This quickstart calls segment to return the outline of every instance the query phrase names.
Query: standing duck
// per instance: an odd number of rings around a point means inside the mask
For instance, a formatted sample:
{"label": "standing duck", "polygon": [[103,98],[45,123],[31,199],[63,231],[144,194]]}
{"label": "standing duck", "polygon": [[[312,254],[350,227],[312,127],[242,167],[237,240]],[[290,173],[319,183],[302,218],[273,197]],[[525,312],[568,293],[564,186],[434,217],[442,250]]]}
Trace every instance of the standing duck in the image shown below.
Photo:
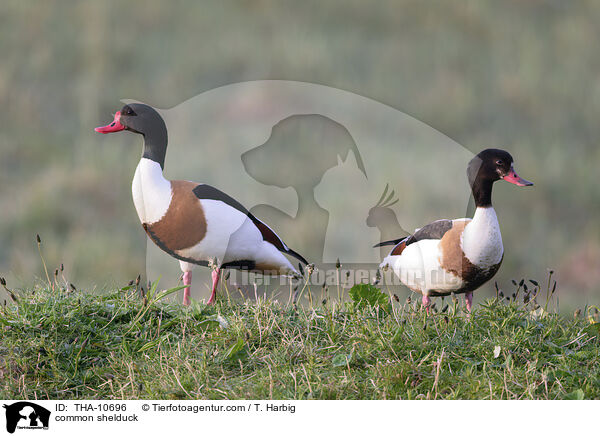
{"label": "standing duck", "polygon": [[126,130],[140,134],[144,137],[143,155],[136,169],[132,186],[133,201],[139,218],[146,233],[156,245],[179,261],[183,276],[184,291],[183,304],[190,305],[190,289],[192,278],[192,268],[196,265],[209,266],[212,262],[215,267],[212,273],[212,291],[208,304],[214,303],[221,269],[226,268],[242,269],[272,275],[286,275],[298,277],[298,273],[284,254],[289,255],[307,264],[302,256],[288,247],[271,228],[258,219],[237,201],[219,190],[208,185],[185,181],[168,181],[163,174],[167,143],[167,129],[164,121],[157,111],[147,105],[135,103],[126,105],[114,115],[114,119],[108,126],[96,127],[96,131],[104,134]]}
{"label": "standing duck", "polygon": [[381,268],[390,267],[405,285],[413,291],[421,293],[423,305],[428,312],[432,296],[444,296],[453,293],[465,293],[466,306],[469,313],[472,305],[472,293],[496,274],[503,259],[504,252],[498,220],[491,201],[493,183],[501,179],[518,186],[530,186],[534,184],[517,175],[514,169],[512,156],[506,151],[497,149],[485,149],[470,161],[467,168],[468,181],[471,186],[476,208],[473,218],[445,219],[435,221],[417,230],[412,235],[399,239],[380,243],[375,246],[395,245],[393,249],[380,265]]}

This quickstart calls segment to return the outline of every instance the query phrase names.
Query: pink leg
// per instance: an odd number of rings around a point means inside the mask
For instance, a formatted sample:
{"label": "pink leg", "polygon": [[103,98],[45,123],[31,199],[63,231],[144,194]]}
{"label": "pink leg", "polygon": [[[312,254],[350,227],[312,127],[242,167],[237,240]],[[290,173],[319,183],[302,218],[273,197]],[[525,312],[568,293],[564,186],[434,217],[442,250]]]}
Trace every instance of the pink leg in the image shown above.
{"label": "pink leg", "polygon": [[430,310],[431,300],[428,296],[424,295],[422,297],[422,304],[425,309],[427,314],[429,314]]}
{"label": "pink leg", "polygon": [[192,273],[193,272],[189,271],[184,273],[183,278],[183,282],[184,286],[186,286],[184,289],[183,304],[186,306],[190,305],[191,300],[190,299],[190,293],[192,278]]}
{"label": "pink leg", "polygon": [[207,304],[210,305],[214,304],[216,300],[216,291],[220,276],[220,268],[218,268],[212,271],[212,291],[211,295]]}
{"label": "pink leg", "polygon": [[470,313],[471,311],[472,305],[473,293],[472,292],[468,292],[466,293],[465,294],[465,298],[467,311]]}

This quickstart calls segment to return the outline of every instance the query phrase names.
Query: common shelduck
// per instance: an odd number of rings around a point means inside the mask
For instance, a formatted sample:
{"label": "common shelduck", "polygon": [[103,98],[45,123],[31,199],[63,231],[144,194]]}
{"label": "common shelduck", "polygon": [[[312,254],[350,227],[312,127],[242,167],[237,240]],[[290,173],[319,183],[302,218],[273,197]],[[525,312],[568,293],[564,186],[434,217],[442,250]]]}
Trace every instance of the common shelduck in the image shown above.
{"label": "common shelduck", "polygon": [[518,186],[530,186],[534,184],[517,175],[514,169],[512,156],[506,151],[497,149],[485,149],[470,161],[467,168],[467,175],[474,199],[476,208],[473,218],[445,219],[435,221],[417,230],[412,235],[395,240],[383,242],[374,246],[396,245],[380,265],[384,270],[388,265],[399,278],[401,282],[413,291],[421,293],[423,306],[429,311],[430,297],[465,293],[466,307],[470,312],[472,304],[472,292],[478,288],[496,274],[503,259],[504,251],[497,216],[491,201],[493,182],[502,179]]}
{"label": "common shelduck", "polygon": [[308,263],[300,254],[289,248],[272,229],[253,215],[237,201],[214,187],[189,181],[167,180],[163,174],[167,143],[167,128],[160,114],[148,105],[135,103],[126,105],[114,115],[114,119],[109,125],[95,128],[97,132],[108,133],[126,130],[140,134],[144,137],[143,155],[136,169],[132,186],[133,201],[139,218],[146,233],[156,245],[179,261],[183,276],[184,294],[183,303],[189,306],[192,269],[195,265],[214,266],[212,274],[212,292],[208,304],[214,303],[221,269],[228,268],[244,269],[271,275],[281,275],[298,276],[298,272],[283,254],[293,256],[304,264]]}

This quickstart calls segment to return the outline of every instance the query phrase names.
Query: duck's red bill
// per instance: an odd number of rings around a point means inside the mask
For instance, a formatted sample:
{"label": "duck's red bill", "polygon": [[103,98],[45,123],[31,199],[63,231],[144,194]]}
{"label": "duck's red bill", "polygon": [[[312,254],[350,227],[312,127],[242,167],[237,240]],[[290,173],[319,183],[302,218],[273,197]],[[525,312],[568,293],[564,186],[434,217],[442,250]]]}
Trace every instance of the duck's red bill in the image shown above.
{"label": "duck's red bill", "polygon": [[108,125],[95,128],[95,131],[101,133],[105,133],[103,134],[121,131],[125,129],[124,125],[120,123],[120,119],[121,115],[120,111],[117,111],[114,117],[114,118],[113,122]]}
{"label": "duck's red bill", "polygon": [[522,178],[516,174],[515,169],[511,168],[507,175],[505,175],[502,179],[510,183],[514,184],[518,186],[531,186],[534,184],[533,183]]}

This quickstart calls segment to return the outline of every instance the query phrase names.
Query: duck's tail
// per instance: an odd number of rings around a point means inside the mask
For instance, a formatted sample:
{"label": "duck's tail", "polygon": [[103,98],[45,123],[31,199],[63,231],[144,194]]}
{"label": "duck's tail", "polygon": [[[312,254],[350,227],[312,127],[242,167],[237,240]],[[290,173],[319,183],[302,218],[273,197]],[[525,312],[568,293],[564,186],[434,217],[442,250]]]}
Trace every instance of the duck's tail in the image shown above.
{"label": "duck's tail", "polygon": [[379,243],[373,246],[373,248],[375,248],[385,246],[391,246],[396,245],[401,242],[408,238],[408,236],[405,237],[393,240],[385,241]]}

